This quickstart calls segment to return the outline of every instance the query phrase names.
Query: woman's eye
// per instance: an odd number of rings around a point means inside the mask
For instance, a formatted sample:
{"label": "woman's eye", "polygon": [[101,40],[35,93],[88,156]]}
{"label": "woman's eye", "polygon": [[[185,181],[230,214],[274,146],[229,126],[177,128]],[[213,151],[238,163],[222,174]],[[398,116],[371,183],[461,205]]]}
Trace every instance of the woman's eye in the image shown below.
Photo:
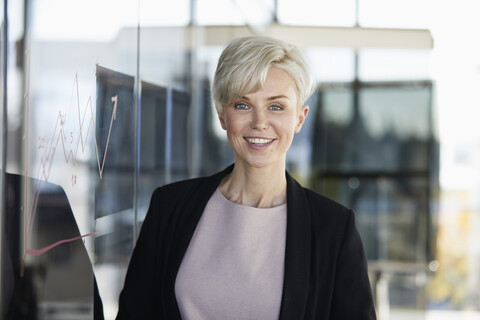
{"label": "woman's eye", "polygon": [[249,106],[243,103],[238,103],[234,105],[234,108],[237,109],[241,110],[245,110],[249,109]]}
{"label": "woman's eye", "polygon": [[275,110],[273,111],[282,110],[282,107],[278,105],[273,105],[268,108],[271,110]]}

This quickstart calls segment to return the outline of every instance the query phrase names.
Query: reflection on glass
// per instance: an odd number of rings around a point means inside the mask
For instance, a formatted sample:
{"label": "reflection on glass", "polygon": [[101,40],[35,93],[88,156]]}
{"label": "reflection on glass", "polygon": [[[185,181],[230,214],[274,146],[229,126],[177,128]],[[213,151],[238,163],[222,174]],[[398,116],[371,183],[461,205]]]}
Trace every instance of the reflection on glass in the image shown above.
{"label": "reflection on glass", "polygon": [[140,218],[138,222],[141,226],[151,195],[156,188],[167,183],[185,179],[189,177],[188,160],[188,119],[190,108],[190,96],[184,92],[142,81],[141,90],[140,148],[139,153],[139,184],[138,205],[140,209]]}
{"label": "reflection on glass", "polygon": [[142,80],[141,88],[140,137],[139,178],[139,187],[138,198],[139,211],[142,221],[146,213],[152,192],[157,187],[166,183],[166,148],[167,134],[166,130],[167,126],[167,89]]}
{"label": "reflection on glass", "polygon": [[[4,217],[5,227],[2,231],[4,246],[2,253],[2,271],[5,282],[2,289],[3,305],[6,319],[63,319],[73,316],[83,319],[92,318],[95,306],[97,312],[101,312],[102,305],[94,281],[93,269],[69,202],[63,189],[57,185],[40,180],[36,180],[13,174],[6,174],[6,216]],[[20,230],[24,230],[24,237],[22,239]],[[23,219],[19,213],[25,212]]]}

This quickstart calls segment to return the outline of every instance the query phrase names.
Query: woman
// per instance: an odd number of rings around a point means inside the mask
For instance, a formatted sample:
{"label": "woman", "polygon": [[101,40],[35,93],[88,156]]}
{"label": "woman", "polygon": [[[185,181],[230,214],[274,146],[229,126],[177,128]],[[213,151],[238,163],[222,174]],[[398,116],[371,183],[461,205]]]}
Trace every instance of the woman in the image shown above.
{"label": "woman", "polygon": [[285,170],[286,154],[295,133],[299,132],[308,114],[309,107],[303,104],[314,90],[315,84],[299,49],[276,39],[264,37],[248,37],[231,40],[220,56],[213,85],[213,96],[220,122],[235,153],[235,164],[213,176],[174,183],[160,188],[155,191],[127,272],[124,288],[120,296],[118,319],[375,319],[375,314],[363,248],[355,223],[353,212],[331,200],[302,187]]}

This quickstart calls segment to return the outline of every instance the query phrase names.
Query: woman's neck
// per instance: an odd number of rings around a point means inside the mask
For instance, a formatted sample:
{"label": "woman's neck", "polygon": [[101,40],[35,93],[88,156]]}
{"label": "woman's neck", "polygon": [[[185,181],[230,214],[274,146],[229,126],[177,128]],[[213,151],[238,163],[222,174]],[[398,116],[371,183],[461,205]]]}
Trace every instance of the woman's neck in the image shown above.
{"label": "woman's neck", "polygon": [[257,168],[240,165],[236,163],[232,172],[221,181],[219,188],[223,195],[232,202],[248,206],[264,208],[274,207],[286,203],[286,180],[284,167],[266,168]]}

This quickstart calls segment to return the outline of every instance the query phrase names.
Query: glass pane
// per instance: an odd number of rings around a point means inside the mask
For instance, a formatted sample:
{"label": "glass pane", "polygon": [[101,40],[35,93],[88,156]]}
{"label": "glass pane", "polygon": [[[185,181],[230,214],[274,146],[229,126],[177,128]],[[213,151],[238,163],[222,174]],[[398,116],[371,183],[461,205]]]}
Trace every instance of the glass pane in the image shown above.
{"label": "glass pane", "polygon": [[132,253],[134,243],[133,230],[134,187],[135,133],[134,83],[134,77],[97,66],[97,97],[96,101],[97,111],[95,125],[96,156],[93,160],[92,167],[96,166],[97,171],[101,173],[101,183],[95,184],[95,218],[102,221],[100,225],[102,229],[107,222],[111,225],[109,231],[96,237],[95,244],[96,263],[97,267],[118,262],[119,257]]}
{"label": "glass pane", "polygon": [[397,28],[418,29],[428,29],[431,25],[432,20],[435,16],[432,12],[439,3],[428,1],[402,0],[359,0],[359,24],[363,27]]}
{"label": "glass pane", "polygon": [[140,11],[141,23],[143,27],[156,26],[184,26],[190,24],[191,9],[190,7],[191,1],[189,0],[161,1],[155,0],[141,0],[139,4],[140,6]]}
{"label": "glass pane", "polygon": [[181,28],[175,28],[167,26],[144,27],[143,20],[145,12],[141,11],[140,20],[141,25],[140,34],[140,58],[139,73],[141,81],[140,92],[139,143],[138,155],[139,165],[137,212],[137,231],[140,229],[146,214],[152,193],[158,187],[168,183],[189,177],[188,150],[190,142],[188,138],[188,118],[190,114],[191,97],[190,90],[190,80],[192,54],[187,50],[189,37]]}
{"label": "glass pane", "polygon": [[[428,142],[432,130],[430,117],[431,103],[431,89],[429,85],[416,87],[414,83],[412,86],[396,88],[382,88],[374,87],[361,89],[360,94],[360,116],[363,120],[365,128],[369,135],[377,139],[391,135],[398,137],[398,139],[409,141],[413,144],[416,140]],[[420,168],[425,168],[429,165],[423,161],[418,162],[414,161],[408,166]],[[408,151],[404,149],[403,152]]]}
{"label": "glass pane", "polygon": [[322,91],[319,100],[319,108],[316,115],[316,123],[314,140],[315,150],[313,154],[313,163],[321,170],[332,171],[369,171],[424,170],[428,168],[429,147],[431,130],[430,116],[431,94],[429,86],[422,87],[404,86],[382,88],[380,84],[379,87],[363,87],[356,98],[354,92],[347,88],[334,88]]}
{"label": "glass pane", "polygon": [[[6,122],[6,114],[4,114],[4,109],[6,109],[6,105],[4,105],[6,94],[4,87],[6,83],[6,77],[8,68],[4,68],[6,67],[5,61],[6,62],[5,52],[6,52],[7,45],[4,33],[5,29],[4,18],[4,1],[0,2],[1,7],[0,10],[0,64],[1,68],[0,73],[0,122],[1,126],[0,139],[0,152],[2,157],[0,161],[0,173],[6,168],[4,168],[5,164],[3,162],[4,148],[4,130]],[[2,178],[0,174],[0,202],[3,203],[2,199],[3,197],[3,190],[1,190],[2,182]],[[0,219],[0,238],[2,235],[2,224]],[[1,289],[1,279],[0,281],[0,291]]]}
{"label": "glass pane", "polygon": [[364,49],[359,51],[359,78],[363,81],[402,81],[425,80],[431,78],[429,66],[432,52],[431,50],[417,50],[379,49]]}
{"label": "glass pane", "polygon": [[315,77],[318,82],[330,82],[337,81],[346,82],[353,81],[355,77],[355,55],[354,50],[347,48],[307,48],[305,51],[305,55],[309,65]]}
{"label": "glass pane", "polygon": [[141,96],[140,139],[140,154],[139,199],[138,197],[139,212],[143,221],[147,210],[152,192],[157,187],[166,183],[167,179],[166,166],[166,155],[165,150],[166,146],[167,106],[167,89],[147,82],[142,82],[141,91]]}
{"label": "glass pane", "polygon": [[248,25],[261,28],[272,22],[275,12],[274,0],[263,0],[259,1],[253,0],[232,0],[228,1],[218,0],[196,0],[196,24],[201,25]]}
{"label": "glass pane", "polygon": [[[4,175],[6,164],[5,165],[4,154],[6,156],[4,140],[6,138],[4,129],[6,128],[6,112],[4,111],[6,108],[5,101],[6,93],[4,87],[6,83],[6,74],[7,68],[5,63],[6,59],[5,55],[7,43],[6,44],[4,17],[4,11],[5,1],[0,1],[0,64],[1,68],[0,75],[0,121],[1,125],[0,140],[0,153],[1,157],[0,164],[0,203],[3,209],[4,200]],[[6,296],[10,300],[12,288],[12,283],[7,280],[7,276],[12,276],[11,272],[12,268],[10,262],[11,260],[6,241],[6,233],[4,211],[7,211],[2,209],[0,212],[0,300],[0,317],[3,318],[4,311],[3,306],[10,303]]]}
{"label": "glass pane", "polygon": [[331,0],[278,0],[278,9],[277,13],[279,22],[283,24],[300,25],[327,26],[354,26],[356,22],[355,11],[355,0],[339,0],[335,1]]}
{"label": "glass pane", "polygon": [[108,41],[117,36],[120,30],[126,26],[133,27],[137,25],[138,16],[137,14],[138,2],[125,0],[118,1],[112,0],[104,0],[100,1],[92,0],[86,0],[79,2],[57,0],[37,1],[31,1],[32,9],[32,35],[36,39],[48,40],[81,41]]}
{"label": "glass pane", "polygon": [[246,24],[246,20],[244,15],[240,12],[234,2],[235,1],[211,0],[197,0],[196,3],[196,23],[199,25],[241,25]]}
{"label": "glass pane", "polygon": [[[108,320],[116,310],[116,304],[123,276],[133,246],[134,206],[134,176],[136,108],[134,99],[137,67],[137,36],[138,3],[134,1],[88,1],[77,3],[52,0],[29,2],[27,30],[16,28],[20,35],[10,50],[9,62],[13,76],[9,78],[9,126],[11,130],[9,145],[8,188],[7,216],[8,229],[7,240],[11,277],[14,283],[5,309],[13,319],[91,319],[95,313],[102,311],[101,297]],[[23,23],[22,19],[12,14],[11,19]]]}

